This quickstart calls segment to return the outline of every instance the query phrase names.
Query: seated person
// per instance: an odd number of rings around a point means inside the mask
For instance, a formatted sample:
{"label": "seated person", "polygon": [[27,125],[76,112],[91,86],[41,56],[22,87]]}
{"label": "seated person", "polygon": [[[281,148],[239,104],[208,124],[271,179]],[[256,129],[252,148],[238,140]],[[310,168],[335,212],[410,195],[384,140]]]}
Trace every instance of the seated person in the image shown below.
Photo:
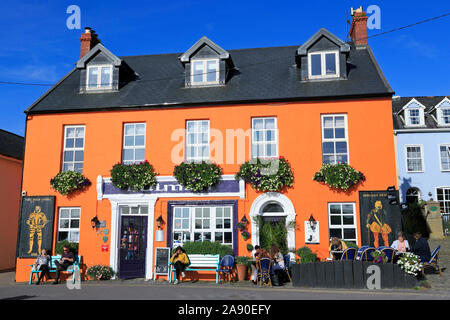
{"label": "seated person", "polygon": [[39,285],[40,282],[45,275],[48,280],[50,278],[49,265],[51,258],[47,253],[47,249],[42,249],[41,254],[37,256],[37,258],[35,262],[32,267],[32,270],[37,271],[41,271],[36,282],[36,285]]}
{"label": "seated person", "polygon": [[330,255],[330,259],[334,260],[338,260],[341,258],[342,254],[343,253],[333,252],[334,251],[343,251],[348,248],[344,241],[342,241],[338,238],[336,237],[332,237],[330,242],[329,249]]}
{"label": "seated person", "polygon": [[398,232],[397,240],[394,241],[391,246],[396,252],[396,254],[399,254],[404,253],[410,250],[410,246],[409,245],[408,240],[406,240],[404,235],[402,231]]}
{"label": "seated person", "polygon": [[277,281],[278,282],[280,286],[286,280],[285,267],[284,259],[277,245],[272,245],[270,249],[270,257],[273,261],[273,265],[271,271],[272,275],[275,276],[275,274],[277,279],[276,279],[273,284],[273,285],[277,285]]}
{"label": "seated person", "polygon": [[51,284],[58,284],[58,283],[60,272],[65,270],[75,262],[75,255],[72,251],[68,245],[64,245],[63,249],[63,253],[60,260],[54,262],[56,266],[56,273],[54,282]]}
{"label": "seated person", "polygon": [[[252,262],[251,265],[252,272],[251,279],[254,284],[256,284],[257,274],[257,267],[256,262]],[[256,258],[255,259],[255,261],[260,254],[261,249],[259,245],[255,245],[254,249],[252,252],[252,257]]]}
{"label": "seated person", "polygon": [[417,232],[413,235],[416,241],[412,247],[412,251],[414,254],[419,256],[422,263],[424,262],[428,262],[431,258],[431,254],[428,242],[425,238],[422,238],[421,232]]}
{"label": "seated person", "polygon": [[174,284],[178,284],[179,280],[180,272],[183,279],[186,276],[184,271],[189,264],[189,260],[183,248],[179,246],[178,246],[175,251],[170,260],[170,261],[174,266],[176,273],[176,277],[174,283]]}

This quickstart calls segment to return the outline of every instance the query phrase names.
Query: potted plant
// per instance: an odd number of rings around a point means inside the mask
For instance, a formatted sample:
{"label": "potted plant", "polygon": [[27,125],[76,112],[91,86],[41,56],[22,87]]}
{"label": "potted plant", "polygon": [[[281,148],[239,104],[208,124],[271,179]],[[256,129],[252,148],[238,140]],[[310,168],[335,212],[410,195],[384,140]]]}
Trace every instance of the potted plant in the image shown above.
{"label": "potted plant", "polygon": [[376,263],[386,263],[388,260],[385,253],[378,250],[376,250],[371,253],[371,254],[373,258],[373,262]]}
{"label": "potted plant", "polygon": [[254,248],[252,244],[247,244],[247,249],[248,251],[252,251]]}
{"label": "potted plant", "polygon": [[201,192],[205,191],[210,187],[219,183],[222,173],[222,168],[215,164],[210,162],[203,161],[201,162],[184,162],[176,166],[175,166],[173,174],[177,181],[183,186],[187,189],[196,192]]}
{"label": "potted plant", "polygon": [[362,181],[365,181],[365,176],[360,172],[356,170],[352,167],[346,163],[338,163],[336,164],[324,164],[320,170],[320,171],[315,173],[313,180],[318,182],[327,184],[331,188],[339,190],[346,191],[350,188]]}
{"label": "potted plant", "polygon": [[243,239],[246,240],[250,238],[250,236],[249,232],[244,230],[241,234]]}
{"label": "potted plant", "polygon": [[115,164],[111,170],[111,180],[114,186],[120,189],[125,190],[131,189],[134,190],[138,190],[147,189],[156,185],[157,182],[155,177],[157,174],[154,170],[153,166],[146,160],[143,162],[128,165],[120,163]]}
{"label": "potted plant", "polygon": [[63,195],[67,195],[76,191],[81,190],[91,184],[90,180],[83,176],[81,173],[73,171],[65,171],[58,173],[55,177],[50,180],[51,187]]}
{"label": "potted plant", "polygon": [[244,230],[246,226],[241,222],[240,222],[236,224],[236,226],[240,231]]}
{"label": "potted plant", "polygon": [[88,268],[87,273],[90,279],[95,280],[110,280],[114,275],[115,274],[111,267],[103,265],[95,265]]}
{"label": "potted plant", "polygon": [[239,281],[243,281],[246,280],[247,276],[248,265],[249,257],[243,256],[238,256],[236,259],[236,267]]}

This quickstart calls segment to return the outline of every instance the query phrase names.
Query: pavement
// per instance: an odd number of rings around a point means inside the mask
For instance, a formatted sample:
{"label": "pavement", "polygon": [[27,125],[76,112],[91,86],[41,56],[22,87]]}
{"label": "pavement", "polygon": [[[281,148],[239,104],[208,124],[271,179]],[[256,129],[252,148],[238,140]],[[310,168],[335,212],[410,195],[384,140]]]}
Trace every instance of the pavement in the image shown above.
{"label": "pavement", "polygon": [[[184,282],[177,285],[169,284],[164,281],[147,281],[143,279],[99,281],[83,281],[79,288],[70,288],[64,283],[53,285],[49,281],[38,286],[14,282],[14,272],[0,273],[0,300],[60,300],[64,299],[79,300],[97,300],[101,299],[116,300],[122,299],[129,300],[174,300],[178,301],[193,300],[242,300],[246,301],[257,300],[390,300],[450,300],[450,270],[444,270],[443,275],[435,274],[426,275],[426,280],[420,288],[408,290],[402,289],[364,290],[332,289],[320,289],[300,288],[287,284],[282,287],[268,287],[258,288],[249,281],[217,284],[213,282]],[[450,264],[450,236],[443,240],[429,240],[431,249],[441,244],[440,263],[444,268]]]}

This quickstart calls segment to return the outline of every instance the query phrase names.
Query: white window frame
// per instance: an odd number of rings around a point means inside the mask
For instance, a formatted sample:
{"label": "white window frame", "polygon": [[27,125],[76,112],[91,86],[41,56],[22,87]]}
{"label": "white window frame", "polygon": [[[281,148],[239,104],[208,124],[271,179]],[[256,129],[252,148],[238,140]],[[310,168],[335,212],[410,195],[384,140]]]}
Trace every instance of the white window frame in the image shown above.
{"label": "white window frame", "polygon": [[[335,143],[338,142],[346,142],[347,146],[347,164],[350,164],[349,138],[348,135],[348,121],[347,114],[321,114],[321,136],[322,140],[321,151],[322,151],[321,156],[321,160],[323,164],[324,149],[323,151],[323,143],[328,142],[333,142],[334,144],[334,163],[331,164],[337,164],[336,155],[337,157],[336,147]],[[333,117],[333,131],[335,128],[335,117],[340,117],[343,116],[344,118],[344,126],[345,138],[325,138],[324,133],[325,128],[324,125],[324,118],[327,117]]]}
{"label": "white window frame", "polygon": [[[59,232],[68,232],[68,235],[67,239],[70,243],[71,242],[79,243],[80,230],[81,220],[81,208],[79,207],[59,207],[58,214],[58,226],[57,237],[57,241],[61,241],[60,240]],[[69,210],[69,218],[62,218],[65,220],[69,220],[69,227],[67,228],[62,228],[60,227],[61,219],[61,211],[63,210]],[[79,211],[79,217],[77,218],[72,218],[71,216],[72,214],[72,210],[76,209],[80,210]],[[72,231],[73,232],[78,232],[78,241],[72,241],[71,236]],[[78,228],[73,228],[70,226],[72,220],[78,220]]]}
{"label": "white window frame", "polygon": [[[122,155],[122,163],[127,164],[137,163],[145,161],[146,143],[146,132],[147,128],[145,122],[137,122],[135,123],[124,123],[123,126],[123,134]],[[136,133],[134,128],[134,134],[132,135],[126,135],[126,126],[128,126],[133,125],[135,129],[137,124],[143,124],[144,126],[144,145],[142,146],[135,146],[137,145],[129,146],[125,146],[125,141],[127,136],[133,136],[135,142],[136,137]],[[135,161],[125,160],[124,161],[125,150],[133,150],[134,160]],[[143,149],[144,151],[144,159],[140,160],[136,160],[136,149]]]}
{"label": "white window frame", "polygon": [[[354,241],[358,246],[358,230],[357,223],[356,206],[354,202],[329,202],[328,205],[328,224],[329,230],[334,229],[341,229],[341,234],[342,238],[340,239],[347,241]],[[351,215],[349,214],[344,214],[343,211],[343,205],[352,205],[353,209],[353,214],[352,212],[353,220],[353,224],[348,224],[348,225],[343,223],[343,216],[346,215]],[[354,229],[355,231],[355,239],[345,239],[344,236],[344,229]],[[331,209],[331,205],[340,205],[341,211],[339,215],[337,214],[331,214],[330,207]],[[331,222],[331,217],[333,216],[340,216],[341,218],[341,224],[339,225],[332,225]],[[331,234],[328,235],[331,237]]]}
{"label": "white window frame", "polygon": [[[148,216],[149,212],[149,206],[146,204],[120,204],[118,205],[119,209],[119,214],[122,216]],[[127,207],[129,211],[128,213],[124,213],[122,209],[126,207]],[[147,212],[146,213],[144,212],[143,214],[142,209],[143,207],[147,208]],[[138,212],[132,212],[136,207]]]}
{"label": "white window frame", "polygon": [[[217,84],[219,83],[219,79],[220,69],[219,59],[192,59],[191,62],[191,85],[195,86],[196,85],[200,85]],[[209,61],[215,61],[217,66],[216,71],[216,76],[214,81],[207,81],[208,70],[207,67]],[[194,67],[195,63],[199,63],[200,61],[203,65],[202,80],[201,82],[194,82]]]}
{"label": "white window frame", "polygon": [[[251,142],[251,158],[254,159],[258,158],[261,159],[266,159],[277,158],[279,155],[279,137],[278,128],[277,117],[252,117],[251,120],[252,131]],[[267,148],[266,150],[267,145],[271,145],[275,143],[275,155],[267,156]],[[275,137],[274,142],[266,140],[266,131],[275,131]],[[254,156],[255,148],[256,145],[262,146],[264,151],[262,156]],[[263,120],[263,128],[257,130],[254,124],[256,120]],[[267,120],[274,120],[274,128],[267,129],[265,125]],[[263,132],[263,141],[256,141],[255,134],[259,131]]]}
{"label": "white window frame", "polygon": [[[423,126],[423,110],[419,107],[416,107],[412,108],[408,108],[405,110],[406,114],[406,122],[407,126],[412,126],[410,127],[419,126]],[[410,112],[412,111],[418,111],[418,115],[416,116],[411,116]],[[419,123],[412,123],[412,119],[414,118],[418,118],[419,119]]]}
{"label": "white window frame", "polygon": [[[88,66],[86,70],[86,90],[97,90],[112,89],[113,73],[113,66],[109,64],[103,64],[99,65],[96,65]],[[107,86],[102,86],[101,83],[101,72],[102,68],[104,68],[107,67],[110,69],[110,77],[109,82]],[[89,71],[94,68],[98,68],[97,81],[97,86],[93,87],[89,87]]]}
{"label": "white window frame", "polygon": [[448,169],[444,169],[442,165],[443,163],[443,159],[441,153],[441,147],[446,147],[447,152],[447,156],[450,160],[450,143],[445,143],[447,144],[442,144],[438,145],[438,149],[440,162],[440,170],[444,172],[449,172],[450,170],[450,166]]}
{"label": "white window frame", "polygon": [[[190,240],[185,242],[194,242],[194,233],[204,233],[206,232],[211,234],[211,242],[215,242],[215,232],[222,233],[227,232],[231,233],[231,243],[224,243],[224,237],[222,237],[222,242],[220,244],[230,246],[232,249],[234,244],[233,239],[233,208],[231,205],[227,205],[209,206],[205,205],[189,206],[173,206],[172,225],[172,248],[179,245],[183,246],[184,242],[176,243],[174,235],[177,232],[190,233]],[[201,208],[203,213],[203,208],[209,208],[210,216],[209,218],[210,222],[210,227],[207,229],[196,229],[195,224],[196,219],[195,214],[197,208]],[[182,210],[185,208],[189,208],[189,225],[188,229],[184,228],[175,228],[175,219],[181,219],[175,217],[175,210],[178,208]],[[229,208],[230,212],[230,228],[216,228],[217,210],[219,208]],[[222,220],[224,219],[222,215]]]}
{"label": "white window frame", "polygon": [[[445,196],[445,190],[450,190],[450,186],[445,187],[443,186],[439,186],[441,187],[436,187],[436,201],[437,201],[441,204],[441,202],[448,202],[450,201],[450,197],[448,200]],[[443,207],[441,206],[441,210],[444,211],[442,214],[446,214],[449,215],[450,213],[450,202],[449,205]],[[438,189],[443,189],[443,195],[444,199],[443,200],[439,200],[438,197]],[[447,212],[445,212],[445,210],[447,207]]]}
{"label": "white window frame", "polygon": [[[60,171],[75,171],[75,163],[82,163],[83,167],[83,168],[80,173],[82,173],[84,168],[84,149],[86,141],[86,129],[85,125],[65,125],[64,128],[64,139],[63,143],[62,164],[62,170]],[[67,133],[68,129],[75,129],[75,133],[79,127],[84,129],[83,140],[83,147],[76,147],[76,134],[75,134],[74,139],[74,146],[72,147],[68,147],[66,146],[67,140]],[[75,161],[75,155],[77,151],[83,151],[83,160],[81,161]],[[65,152],[70,152],[72,151],[73,153],[73,160],[69,161],[65,161]],[[73,170],[65,170],[63,165],[67,163],[72,164],[73,166]]]}
{"label": "white window frame", "polygon": [[[408,127],[424,127],[425,125],[425,118],[424,114],[425,106],[424,106],[418,101],[414,98],[408,102],[402,109],[404,113],[405,119],[405,126]],[[419,116],[418,114],[419,120],[419,124],[413,124],[411,123],[411,119],[409,111],[411,110],[415,110],[415,109],[419,110]],[[417,105],[412,105],[415,104]]]}
{"label": "white window frame", "polygon": [[[407,144],[409,145],[405,145],[405,161],[406,169],[407,173],[421,173],[425,172],[425,167],[424,154],[423,145],[419,144]],[[420,149],[421,158],[420,158],[422,165],[422,170],[420,171],[410,171],[408,167],[408,147],[419,147]],[[415,160],[419,158],[417,158],[413,158],[409,160]]]}
{"label": "white window frame", "polygon": [[[310,79],[314,79],[333,78],[339,77],[340,73],[339,56],[339,51],[335,50],[328,50],[330,51],[325,51],[309,52],[308,55],[308,75]],[[336,73],[327,75],[326,72],[326,55],[334,52],[335,56]],[[312,75],[312,69],[311,56],[314,55],[321,55],[321,74],[319,75]]]}
{"label": "white window frame", "polygon": [[[194,162],[207,161],[210,159],[210,120],[186,120],[185,137],[185,160],[190,162]],[[207,135],[207,143],[200,142],[192,143],[189,142],[189,133],[194,134],[195,139],[202,136],[205,132],[201,131],[196,131],[190,132],[188,131],[189,123],[193,123],[194,128],[203,128],[203,122],[207,122],[208,126]],[[201,151],[205,145],[208,149],[208,153],[207,156],[202,154],[199,156],[197,156],[197,150],[199,147]],[[195,156],[188,156],[188,151],[190,147],[193,147]]]}

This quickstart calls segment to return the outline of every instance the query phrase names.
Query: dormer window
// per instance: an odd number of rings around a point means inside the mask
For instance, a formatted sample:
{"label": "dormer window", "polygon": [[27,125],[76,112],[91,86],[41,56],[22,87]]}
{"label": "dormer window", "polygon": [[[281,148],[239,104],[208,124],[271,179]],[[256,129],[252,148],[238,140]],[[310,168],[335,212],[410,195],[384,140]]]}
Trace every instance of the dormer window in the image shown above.
{"label": "dormer window", "polygon": [[438,122],[438,125],[443,126],[450,126],[450,99],[446,98],[436,106],[436,114]]}
{"label": "dormer window", "polygon": [[192,85],[219,84],[219,59],[206,59],[204,60],[191,60],[191,81]]}
{"label": "dormer window", "polygon": [[316,52],[308,53],[309,78],[311,79],[324,78],[339,77],[339,58],[338,51],[325,51],[323,52]]}
{"label": "dormer window", "polygon": [[87,90],[112,89],[112,65],[103,65],[101,66],[88,66],[87,71],[88,76],[86,78],[87,81],[86,86]]}
{"label": "dormer window", "polygon": [[404,122],[407,127],[414,127],[425,126],[425,119],[424,114],[425,106],[424,106],[419,102],[415,99],[411,99],[399,112],[403,112],[404,116]]}

